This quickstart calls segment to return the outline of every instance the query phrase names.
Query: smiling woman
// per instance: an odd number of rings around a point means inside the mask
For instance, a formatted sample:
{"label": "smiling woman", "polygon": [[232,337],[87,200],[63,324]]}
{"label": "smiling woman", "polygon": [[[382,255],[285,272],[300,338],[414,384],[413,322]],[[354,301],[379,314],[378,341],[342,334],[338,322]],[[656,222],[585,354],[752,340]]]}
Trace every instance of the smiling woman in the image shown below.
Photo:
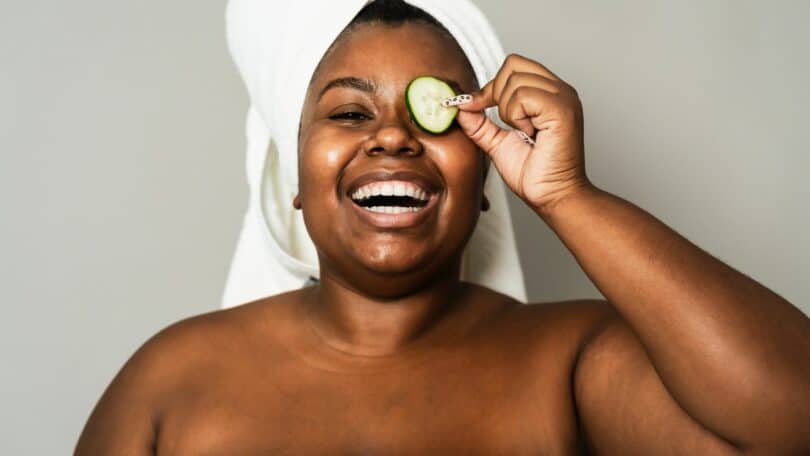
{"label": "smiling woman", "polygon": [[[322,97],[334,97],[330,92],[352,90],[370,95],[379,94],[385,82],[355,74],[334,74],[328,79],[321,78],[321,70],[344,39],[364,26],[383,23],[395,28],[409,22],[432,26],[432,33],[440,33],[461,60],[474,88],[490,79],[502,62],[504,56],[498,40],[480,12],[468,2],[416,2],[443,19],[446,27],[424,10],[402,2],[374,2],[364,6],[361,0],[342,2],[308,2],[277,6],[253,0],[235,0],[229,6],[229,37],[230,47],[251,95],[251,107],[248,117],[248,175],[251,191],[251,202],[223,298],[223,307],[230,307],[270,295],[297,289],[321,275],[317,250],[304,223],[303,212],[294,210],[292,202],[299,189],[300,132],[306,102],[322,103]],[[481,213],[461,260],[461,279],[488,287],[525,303],[526,296],[503,183],[498,173],[490,173],[483,189],[490,209]],[[364,121],[369,113],[346,104],[332,113],[333,119],[348,122]],[[416,42],[409,37],[407,43],[386,51],[389,64]],[[463,90],[459,82],[445,74],[446,81],[458,92]],[[312,17],[312,8],[323,10],[325,14]],[[302,20],[307,20],[307,28],[300,25]]]}
{"label": "smiling woman", "polygon": [[[798,454],[810,448],[806,435],[810,397],[807,387],[810,322],[790,303],[699,249],[642,209],[592,185],[584,171],[583,110],[576,91],[539,62],[514,54],[504,59],[496,75],[484,83],[453,34],[417,8],[397,0],[379,0],[369,4],[330,46],[306,87],[296,139],[298,190],[294,200],[317,252],[320,282],[220,311],[192,317],[164,329],[140,348],[120,371],[94,409],[77,446],[77,454],[580,454],[589,450],[602,454]],[[485,197],[490,159],[505,184],[557,234],[608,300],[581,300],[528,305],[488,287],[462,280],[462,256],[487,205]],[[410,81],[424,74],[455,82],[464,95],[455,125],[438,135],[415,125],[403,96]],[[483,112],[493,106],[507,127]]]}

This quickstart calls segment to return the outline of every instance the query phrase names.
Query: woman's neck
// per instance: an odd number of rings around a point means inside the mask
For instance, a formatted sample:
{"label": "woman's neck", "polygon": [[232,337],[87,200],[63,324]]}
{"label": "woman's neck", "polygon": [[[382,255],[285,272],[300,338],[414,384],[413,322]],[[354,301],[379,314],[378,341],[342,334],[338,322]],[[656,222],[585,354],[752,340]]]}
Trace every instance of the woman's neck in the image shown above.
{"label": "woman's neck", "polygon": [[330,347],[353,356],[376,357],[395,356],[399,353],[420,347],[429,341],[449,335],[453,332],[450,316],[455,313],[455,305],[466,287],[459,279],[458,271],[455,267],[452,273],[443,275],[417,291],[403,296],[389,299],[372,297],[347,284],[339,278],[322,270],[320,282],[307,293],[306,304],[307,324]]}

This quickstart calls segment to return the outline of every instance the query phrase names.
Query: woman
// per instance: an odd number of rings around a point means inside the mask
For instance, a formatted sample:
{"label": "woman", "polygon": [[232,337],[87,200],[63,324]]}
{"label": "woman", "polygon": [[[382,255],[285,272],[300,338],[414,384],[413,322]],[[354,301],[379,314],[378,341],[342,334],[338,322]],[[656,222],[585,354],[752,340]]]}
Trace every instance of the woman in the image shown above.
{"label": "woman", "polygon": [[[416,9],[402,15],[368,14],[348,27],[326,54],[312,78],[301,115],[299,150],[300,193],[294,198],[319,255],[319,284],[177,322],[147,341],[124,366],[97,404],[77,445],[76,454],[572,454],[590,451],[599,454],[798,454],[810,452],[809,428],[810,322],[799,310],[771,291],[715,259],[636,206],[593,185],[585,174],[582,107],[575,90],[539,62],[511,54],[493,79],[480,88],[464,54],[442,26]],[[482,191],[490,159],[506,184],[556,233],[607,299],[524,305],[506,295],[460,280],[461,254],[486,203]],[[453,82],[469,97],[452,129],[440,135],[423,132],[411,121],[402,94],[409,80],[425,73]],[[428,203],[405,215],[371,213],[358,193],[392,179],[426,193]],[[514,130],[502,129],[482,113],[491,105]],[[394,2],[376,2],[369,10],[383,11]],[[516,129],[531,135],[534,145],[523,140]]]}

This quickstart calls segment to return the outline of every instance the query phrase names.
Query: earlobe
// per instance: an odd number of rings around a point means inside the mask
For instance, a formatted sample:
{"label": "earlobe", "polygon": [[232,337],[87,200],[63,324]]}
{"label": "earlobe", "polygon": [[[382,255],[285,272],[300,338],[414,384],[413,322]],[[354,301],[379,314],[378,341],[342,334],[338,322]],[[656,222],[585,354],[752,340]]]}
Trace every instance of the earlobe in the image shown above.
{"label": "earlobe", "polygon": [[294,208],[299,210],[302,208],[300,198],[301,197],[297,194],[296,194],[293,199],[293,206]]}
{"label": "earlobe", "polygon": [[481,210],[484,211],[488,211],[490,207],[490,203],[486,195],[482,195],[482,205]]}

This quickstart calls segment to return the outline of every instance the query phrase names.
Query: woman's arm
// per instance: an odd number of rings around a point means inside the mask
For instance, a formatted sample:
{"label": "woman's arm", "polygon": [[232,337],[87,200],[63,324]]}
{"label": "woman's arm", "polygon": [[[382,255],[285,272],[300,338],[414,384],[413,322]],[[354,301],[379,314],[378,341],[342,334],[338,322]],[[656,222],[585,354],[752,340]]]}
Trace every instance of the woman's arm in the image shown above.
{"label": "woman's arm", "polygon": [[[629,327],[624,336],[596,336],[595,347],[585,348],[590,372],[601,380],[595,383],[580,375],[578,386],[601,388],[599,392],[634,400],[626,379],[604,379],[603,372],[618,365],[637,365],[626,375],[645,373],[643,362],[651,363],[675,403],[699,426],[745,450],[810,452],[810,386],[810,322],[798,309],[760,284],[720,262],[635,205],[593,186],[586,176],[584,156],[584,115],[577,91],[537,61],[513,54],[507,58],[495,78],[461,105],[457,120],[462,129],[491,159],[506,184],[550,226]],[[607,426],[607,434],[626,432],[626,423],[611,417],[627,411],[623,402],[591,410],[588,416]],[[636,398],[656,397],[644,405],[664,404],[663,391],[654,394],[656,380],[631,384],[640,389]],[[481,112],[488,106],[497,106],[501,119],[526,135],[499,128]],[[636,425],[653,429],[642,436],[652,444],[667,434],[664,427],[657,434],[643,415],[636,416]],[[650,359],[646,361],[632,348],[634,331]]]}
{"label": "woman's arm", "polygon": [[[596,350],[613,349],[610,361],[589,356],[588,361],[613,370],[618,362],[627,363],[627,370],[614,372],[619,377],[643,372],[647,356],[668,393],[685,412],[704,427],[743,450],[798,453],[810,451],[810,328],[810,320],[786,300],[703,251],[642,209],[614,195],[591,186],[584,186],[538,212],[572,253],[585,272],[637,336],[647,351],[633,350],[632,333],[616,329],[602,337]],[[626,399],[642,401],[648,396],[654,401],[665,401],[653,391],[659,388],[658,381],[637,382],[634,391],[624,391]],[[657,436],[663,445],[668,435],[663,432]],[[616,415],[617,409],[604,410],[605,415]]]}

